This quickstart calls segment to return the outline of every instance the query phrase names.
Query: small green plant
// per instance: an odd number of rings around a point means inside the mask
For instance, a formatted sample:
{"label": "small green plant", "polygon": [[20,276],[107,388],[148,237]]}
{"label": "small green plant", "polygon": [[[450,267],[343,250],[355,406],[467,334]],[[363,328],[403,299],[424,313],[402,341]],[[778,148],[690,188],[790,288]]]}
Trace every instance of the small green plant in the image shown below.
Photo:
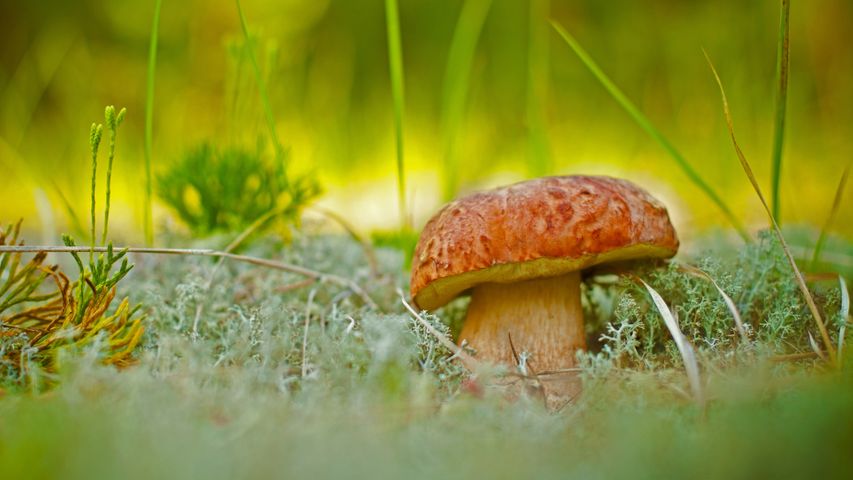
{"label": "small green plant", "polygon": [[[73,254],[81,272],[74,283],[55,265],[45,265],[46,252],[39,252],[24,263],[21,252],[0,252],[0,375],[0,382],[5,386],[17,384],[39,386],[42,374],[56,372],[59,350],[71,348],[79,349],[95,344],[103,363],[118,366],[125,366],[133,362],[133,352],[144,332],[143,317],[138,315],[139,306],[131,306],[127,298],[123,298],[115,309],[110,308],[116,294],[116,285],[131,269],[123,253],[113,254],[111,247],[107,254],[98,256],[88,269],[78,255]],[[21,221],[0,233],[0,245],[24,245],[19,239]],[[121,260],[121,264],[115,273],[111,273],[115,264]],[[66,245],[73,246],[73,240],[65,236]]]}
{"label": "small green plant", "polygon": [[[24,264],[21,252],[0,252],[0,380],[5,384],[28,384],[38,388],[41,373],[51,374],[57,370],[58,354],[61,350],[94,346],[105,364],[124,366],[133,362],[133,353],[144,332],[143,317],[137,314],[141,306],[132,306],[125,296],[116,308],[111,308],[119,283],[132,268],[123,252],[115,253],[110,242],[105,253],[96,255],[94,251],[97,242],[96,215],[96,181],[98,153],[103,131],[103,124],[92,124],[90,131],[90,151],[92,162],[90,221],[91,244],[88,267],[76,252],[71,252],[79,269],[78,279],[72,282],[56,265],[45,266],[46,252],[38,252]],[[115,156],[115,140],[117,131],[127,110],[108,106],[105,110],[105,120],[110,138],[102,243],[108,235],[112,169]],[[21,221],[0,233],[0,246],[23,246],[19,239]],[[72,238],[66,234],[62,239],[67,247],[76,247]]]}
{"label": "small green plant", "polygon": [[306,176],[293,181],[288,177],[284,163],[267,159],[260,152],[234,147],[218,149],[207,142],[190,151],[157,178],[157,190],[160,197],[168,204],[195,235],[208,235],[219,232],[242,231],[262,216],[274,211],[277,217],[288,222],[295,222],[304,206],[320,193],[316,182]]}

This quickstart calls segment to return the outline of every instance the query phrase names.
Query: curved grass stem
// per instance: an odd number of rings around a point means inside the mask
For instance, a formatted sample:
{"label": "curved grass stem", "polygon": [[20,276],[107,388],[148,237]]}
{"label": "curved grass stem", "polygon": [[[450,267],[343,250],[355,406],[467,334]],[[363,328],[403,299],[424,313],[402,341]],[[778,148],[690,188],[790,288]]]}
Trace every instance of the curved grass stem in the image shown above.
{"label": "curved grass stem", "polygon": [[725,118],[734,149],[743,169],[758,197],[769,219],[773,231],[777,237],[794,274],[796,282],[819,330],[828,358],[828,363],[834,367],[838,365],[836,352],[821,315],[791,252],[771,209],[765,199],[750,165],[738,144],[734,132],[733,123],[726,95],[721,80],[708,55],[703,51],[720,90]]}

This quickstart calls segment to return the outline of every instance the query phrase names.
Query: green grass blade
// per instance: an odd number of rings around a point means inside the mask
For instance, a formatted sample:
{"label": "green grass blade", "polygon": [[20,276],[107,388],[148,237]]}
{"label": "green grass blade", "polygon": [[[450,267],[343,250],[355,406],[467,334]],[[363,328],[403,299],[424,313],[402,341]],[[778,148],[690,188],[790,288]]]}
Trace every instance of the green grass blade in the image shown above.
{"label": "green grass blade", "polygon": [[775,125],[772,158],[772,193],[771,197],[773,217],[781,223],[780,213],[781,215],[779,188],[782,165],[782,158],[786,112],[789,62],[789,20],[790,0],[781,0],[780,26],[777,51],[776,76],[778,87],[776,94],[775,109]]}
{"label": "green grass blade", "polygon": [[445,201],[451,200],[457,192],[459,184],[456,143],[460,132],[470,85],[470,75],[476,48],[485,19],[491,7],[492,0],[467,0],[464,4],[456,25],[448,56],[444,77],[441,116],[444,150],[444,165],[442,181],[442,196]]}
{"label": "green grass blade", "polygon": [[146,93],[144,139],[145,183],[144,226],[144,233],[146,245],[153,245],[152,183],[152,173],[151,164],[153,136],[153,113],[155,77],[157,54],[159,25],[162,0],[155,0],[155,5],[150,37]]}
{"label": "green grass blade", "polygon": [[720,90],[724,114],[731,140],[740,163],[768,216],[773,230],[777,237],[791,267],[800,290],[814,319],[820,333],[829,358],[829,363],[834,366],[838,365],[836,352],[820,313],[802,275],[767,202],[762,192],[750,165],[738,144],[734,132],[733,123],[726,95],[720,78],[707,54],[703,51]]}
{"label": "green grass blade", "polygon": [[398,199],[401,227],[405,229],[409,223],[409,218],[406,205],[406,193],[404,159],[404,126],[403,122],[404,110],[404,83],[402,51],[400,33],[398,4],[396,0],[385,0],[388,51],[395,123],[398,194]]}
{"label": "green grass blade", "polygon": [[275,123],[275,119],[267,91],[266,85],[263,78],[256,55],[243,10],[241,6],[240,0],[235,0],[236,5],[250,60],[258,87],[260,97],[271,139],[273,143],[276,153],[278,159],[283,161],[285,152],[276,132]]}
{"label": "green grass blade", "polygon": [[831,209],[826,221],[823,226],[816,244],[811,262],[812,269],[816,268],[822,252],[828,232],[834,221],[840,208],[850,171],[853,164],[853,160],[849,160],[843,172],[838,184]]}
{"label": "green grass blade", "polygon": [[570,34],[559,24],[552,21],[552,25],[555,29],[578,56],[582,62],[616,101],[642,129],[646,131],[674,160],[687,176],[721,211],[746,242],[751,241],[748,232],[722,198],[698,173],[663,135],[651,122],[625,95],[607,76],[590,56]]}
{"label": "green grass blade", "polygon": [[547,102],[549,70],[549,35],[547,21],[550,9],[550,0],[531,0],[529,12],[528,57],[526,104],[526,112],[528,131],[529,155],[529,171],[531,176],[538,177],[552,173],[551,153],[547,135],[545,114]]}

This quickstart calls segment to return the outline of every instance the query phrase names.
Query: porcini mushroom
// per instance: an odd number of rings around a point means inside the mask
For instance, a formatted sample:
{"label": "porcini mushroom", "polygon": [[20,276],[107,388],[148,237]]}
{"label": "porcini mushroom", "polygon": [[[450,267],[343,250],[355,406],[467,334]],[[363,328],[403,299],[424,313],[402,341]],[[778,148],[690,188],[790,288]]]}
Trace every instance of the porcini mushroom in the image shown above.
{"label": "porcini mushroom", "polygon": [[582,270],[601,264],[644,258],[668,258],[676,253],[679,243],[665,207],[644,190],[625,180],[600,176],[563,176],[541,178],[470,195],[445,205],[425,226],[415,251],[411,276],[411,293],[416,306],[426,310],[439,308],[460,294],[470,291],[472,297],[458,342],[466,341],[476,352],[478,358],[501,364],[513,365],[517,362],[512,350],[528,352],[530,365],[540,372],[566,369],[575,366],[575,352],[586,347],[580,287]]}

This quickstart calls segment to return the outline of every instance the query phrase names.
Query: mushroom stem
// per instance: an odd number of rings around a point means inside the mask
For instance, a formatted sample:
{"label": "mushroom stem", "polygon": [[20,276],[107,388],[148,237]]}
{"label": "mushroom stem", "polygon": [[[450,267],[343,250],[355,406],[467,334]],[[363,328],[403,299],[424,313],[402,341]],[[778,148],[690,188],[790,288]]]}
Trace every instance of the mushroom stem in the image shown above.
{"label": "mushroom stem", "polygon": [[485,283],[474,288],[466,319],[459,338],[476,350],[478,358],[500,364],[517,365],[512,351],[512,345],[519,356],[526,351],[528,365],[532,373],[567,369],[575,366],[575,351],[586,348],[580,285],[580,271],[561,276],[517,282],[509,284]]}

